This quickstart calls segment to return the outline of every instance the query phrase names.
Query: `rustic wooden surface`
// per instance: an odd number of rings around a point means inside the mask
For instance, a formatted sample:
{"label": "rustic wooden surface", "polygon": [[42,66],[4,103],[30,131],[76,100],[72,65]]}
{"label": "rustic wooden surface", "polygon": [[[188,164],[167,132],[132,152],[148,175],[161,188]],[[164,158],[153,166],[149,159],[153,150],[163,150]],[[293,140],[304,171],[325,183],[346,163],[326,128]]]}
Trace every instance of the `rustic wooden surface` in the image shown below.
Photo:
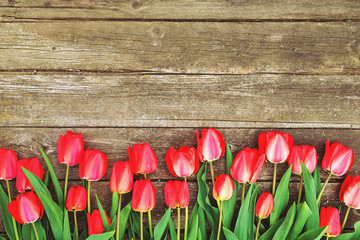
{"label": "rustic wooden surface", "polygon": [[[348,174],[359,175],[360,128],[360,2],[356,0],[315,2],[306,0],[295,1],[227,0],[176,0],[170,1],[148,0],[111,1],[95,0],[66,1],[58,0],[9,0],[0,2],[0,147],[13,148],[20,158],[39,157],[44,164],[37,147],[43,147],[49,156],[59,178],[64,179],[65,168],[56,161],[58,135],[70,130],[83,133],[86,147],[95,148],[105,152],[109,159],[109,169],[104,179],[93,184],[93,193],[97,193],[106,209],[110,206],[108,179],[115,161],[127,160],[127,146],[146,141],[153,147],[159,162],[159,169],[150,175],[157,189],[157,205],[153,212],[154,224],[158,222],[166,207],[162,190],[166,180],[175,179],[166,169],[165,152],[171,147],[196,146],[195,132],[209,126],[220,129],[234,154],[248,146],[257,148],[257,137],[262,132],[276,130],[292,133],[295,144],[307,144],[316,146],[320,168],[326,140],[339,141],[355,151],[355,164]],[[339,206],[338,193],[344,177],[333,177],[323,197],[322,206]],[[267,162],[259,176],[260,191],[270,191],[273,166]],[[352,211],[346,229],[351,232],[354,223],[360,219],[360,211]],[[298,176],[291,176],[291,202],[297,197]],[[77,166],[70,169],[70,185],[80,184]],[[197,182],[193,176],[190,181],[192,207],[196,200]],[[214,163],[216,175],[225,171],[225,158]],[[286,170],[287,164],[280,164],[278,178]],[[327,177],[324,171],[320,169],[322,181]],[[0,236],[5,233],[0,219]],[[12,182],[13,192],[16,185]]]}

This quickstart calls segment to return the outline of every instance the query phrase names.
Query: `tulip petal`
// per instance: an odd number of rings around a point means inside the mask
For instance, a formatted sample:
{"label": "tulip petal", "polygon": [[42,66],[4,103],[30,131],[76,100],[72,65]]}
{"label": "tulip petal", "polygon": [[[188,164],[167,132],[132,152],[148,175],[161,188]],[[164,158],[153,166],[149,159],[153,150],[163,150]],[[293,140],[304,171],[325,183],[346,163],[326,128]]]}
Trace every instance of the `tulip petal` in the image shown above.
{"label": "tulip petal", "polygon": [[9,203],[7,207],[9,212],[14,219],[21,224],[22,224],[26,223],[20,218],[19,211],[18,202],[14,200]]}

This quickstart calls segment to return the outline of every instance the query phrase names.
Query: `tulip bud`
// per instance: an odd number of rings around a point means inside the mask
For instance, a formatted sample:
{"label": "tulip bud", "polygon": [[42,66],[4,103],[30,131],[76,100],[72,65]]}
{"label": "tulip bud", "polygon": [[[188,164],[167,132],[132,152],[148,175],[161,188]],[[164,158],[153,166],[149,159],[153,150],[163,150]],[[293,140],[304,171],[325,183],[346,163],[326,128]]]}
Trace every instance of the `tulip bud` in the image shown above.
{"label": "tulip bud", "polygon": [[[94,234],[100,234],[103,232],[104,228],[103,222],[101,216],[101,214],[99,210],[95,209],[92,213],[93,214],[87,213],[88,228],[88,232],[89,236],[90,236]],[[110,219],[107,215],[106,210],[105,213],[109,225],[111,225],[111,223]]]}
{"label": "tulip bud", "polygon": [[164,191],[165,197],[165,201],[168,207],[175,208],[180,207],[178,208],[183,208],[188,206],[189,204],[189,191],[187,182],[175,181],[169,181],[165,184]]}
{"label": "tulip bud", "polygon": [[351,148],[347,148],[343,145],[337,142],[330,145],[330,141],[326,141],[326,148],[322,163],[322,166],[325,171],[329,172],[338,176],[341,176],[348,172],[352,166],[354,161],[354,153]]}
{"label": "tulip bud", "polygon": [[68,192],[66,200],[66,209],[69,211],[81,211],[85,210],[87,202],[87,194],[86,189],[82,186],[78,186],[74,187],[71,187]]}
{"label": "tulip bud", "polygon": [[9,212],[14,218],[16,221],[22,224],[31,223],[35,222],[37,220],[42,217],[44,212],[44,208],[40,200],[37,195],[33,192],[24,192],[26,193],[19,194],[16,198],[16,200],[10,202],[7,207]]}
{"label": "tulip bud", "polygon": [[180,177],[189,177],[195,174],[197,171],[199,167],[199,159],[197,151],[194,147],[189,148],[186,146],[182,146],[177,150],[173,148],[169,149],[166,155],[166,162],[169,170],[172,175]]}
{"label": "tulip bud", "polygon": [[94,149],[87,149],[84,153],[83,157],[79,163],[79,172],[80,178],[85,180],[92,181],[97,181],[104,177],[106,173],[108,166],[108,160],[105,154],[104,153]]}
{"label": "tulip bud", "polygon": [[328,228],[326,232],[326,235],[330,237],[334,237],[338,236],[341,232],[340,217],[339,212],[336,208],[328,207],[326,208],[322,207],[320,211],[320,228],[328,226]]}
{"label": "tulip bud", "polygon": [[360,209],[360,176],[358,175],[354,177],[350,175],[348,175],[345,179],[341,187],[339,195],[341,201],[345,203],[348,206],[355,209]]}
{"label": "tulip bud", "polygon": [[313,172],[317,164],[317,155],[316,150],[314,146],[305,146],[307,145],[301,146],[295,145],[293,148],[292,152],[288,161],[289,168],[290,167],[292,163],[292,172],[296,174],[302,174],[302,167],[301,163],[302,161],[311,174]]}
{"label": "tulip bud", "polygon": [[66,136],[61,135],[59,136],[58,149],[58,162],[62,164],[65,164],[71,166],[78,164],[82,157],[84,152],[84,141],[82,135],[82,133],[76,134],[70,131],[69,131],[64,135]]}
{"label": "tulip bud", "polygon": [[155,207],[156,201],[156,190],[155,188],[149,179],[143,180],[141,179],[136,181],[134,185],[133,190],[131,205],[132,209],[139,212],[147,212],[151,210]]}
{"label": "tulip bud", "polygon": [[133,186],[133,174],[131,170],[129,161],[123,161],[121,162],[115,162],[112,171],[110,178],[110,188],[112,192],[115,192],[119,194],[130,192]]}
{"label": "tulip bud", "polygon": [[147,174],[153,172],[157,169],[158,165],[156,156],[153,150],[150,146],[149,144],[145,143],[141,144],[136,144],[132,147],[128,146],[128,152],[130,164],[133,173],[136,174]]}
{"label": "tulip bud", "polygon": [[274,199],[272,194],[267,192],[265,192],[261,194],[256,204],[255,209],[255,214],[259,219],[263,219],[268,217],[273,210],[274,206]]}
{"label": "tulip bud", "polygon": [[256,149],[251,149],[247,147],[238,153],[235,157],[232,164],[230,171],[231,176],[237,181],[243,183],[249,182],[250,183],[254,183],[256,182],[261,169],[265,161],[265,154],[259,154],[259,151]]}
{"label": "tulip bud", "polygon": [[27,190],[34,190],[31,184],[23,171],[22,167],[32,172],[33,173],[42,180],[44,175],[44,172],[42,167],[39,161],[39,159],[35,158],[31,158],[33,159],[22,159],[18,161],[17,166],[17,171],[16,186],[18,191],[20,192],[24,192]]}
{"label": "tulip bud", "polygon": [[1,149],[0,150],[0,180],[10,180],[16,177],[16,173],[17,159],[16,153],[12,150],[8,150],[4,148],[3,148]]}
{"label": "tulip bud", "polygon": [[277,132],[278,131],[273,131],[271,132],[261,133],[258,140],[259,142],[259,149],[260,153],[264,153],[266,154],[266,158],[269,162],[274,163],[282,163],[286,161],[287,161],[292,150],[293,144],[293,139],[291,135],[287,133]]}
{"label": "tulip bud", "polygon": [[229,176],[225,174],[221,174],[221,175],[217,177],[213,187],[213,197],[217,200],[224,201],[222,200],[227,200],[231,198],[234,192],[235,187],[233,181],[230,176]]}
{"label": "tulip bud", "polygon": [[225,142],[223,138],[223,135],[218,131],[212,128],[208,128],[210,129],[203,129],[201,132],[201,139],[199,136],[199,132],[196,132],[197,138],[197,148],[199,155],[201,161],[206,161],[211,162],[219,159],[224,155],[225,151]]}

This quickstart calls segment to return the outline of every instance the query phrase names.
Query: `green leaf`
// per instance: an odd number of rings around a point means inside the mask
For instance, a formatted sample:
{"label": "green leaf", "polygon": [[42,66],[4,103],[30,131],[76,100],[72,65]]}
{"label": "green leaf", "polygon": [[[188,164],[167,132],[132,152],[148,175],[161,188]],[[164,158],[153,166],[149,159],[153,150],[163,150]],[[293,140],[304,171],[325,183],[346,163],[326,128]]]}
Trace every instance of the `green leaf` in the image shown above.
{"label": "green leaf", "polygon": [[254,238],[254,229],[256,229],[256,226],[254,225],[255,219],[255,207],[258,196],[260,191],[256,183],[254,183],[254,191],[251,197],[250,205],[249,209],[248,234],[248,238],[249,240],[253,240]]}
{"label": "green leaf", "polygon": [[7,208],[7,206],[9,203],[9,199],[7,195],[1,185],[0,186],[0,205],[2,216],[3,222],[5,229],[6,233],[10,240],[15,240],[15,234],[12,217]]}
{"label": "green leaf", "polygon": [[64,209],[64,197],[63,192],[61,188],[57,177],[56,176],[56,175],[49,159],[41,147],[39,148],[41,152],[46,164],[48,168],[48,172],[50,173],[51,179],[53,183],[55,191],[58,201],[59,205],[61,209]]}
{"label": "green leaf", "polygon": [[136,236],[133,226],[132,216],[131,218],[130,216],[129,221],[129,226],[128,231],[129,239],[131,239],[136,240]]}
{"label": "green leaf", "polygon": [[283,212],[288,204],[289,196],[289,191],[288,187],[291,174],[291,172],[292,166],[290,166],[281,179],[276,191],[274,198],[274,206],[273,211],[270,215],[270,225],[274,224],[280,217]]}
{"label": "green leaf", "polygon": [[109,239],[114,235],[115,231],[109,231],[111,232],[107,232],[100,234],[94,234],[90,236],[87,238],[85,239],[88,240],[107,240]]}
{"label": "green leaf", "polygon": [[71,235],[70,230],[69,219],[68,212],[66,209],[64,212],[64,217],[63,234],[63,239],[66,240],[71,240]]}
{"label": "green leaf", "polygon": [[206,240],[207,238],[207,227],[206,218],[204,210],[200,207],[198,208],[199,224],[198,239],[202,239]]}
{"label": "green leaf", "polygon": [[284,221],[283,223],[276,232],[273,238],[273,240],[281,240],[286,239],[287,236],[294,222],[294,221],[296,214],[296,206],[295,202],[294,202],[288,211]]}
{"label": "green leaf", "polygon": [[105,233],[106,232],[109,231],[110,226],[109,225],[106,215],[106,214],[98,198],[97,194],[95,194],[97,202],[98,207],[99,209],[103,224],[104,228]]}
{"label": "green leaf", "polygon": [[45,185],[35,174],[28,170],[24,168],[22,168],[26,176],[30,182],[37,194],[40,200],[44,207],[46,214],[50,220],[50,224],[53,232],[54,238],[57,240],[62,240],[63,238],[63,211],[52,199],[50,194]]}
{"label": "green leaf", "polygon": [[[24,240],[28,239],[35,240],[36,240],[36,238],[35,233],[33,228],[32,223],[28,224],[24,224],[22,228],[22,235],[24,236]],[[39,237],[39,240],[46,240],[46,236],[45,231],[40,222],[41,221],[37,221],[34,223]]]}
{"label": "green leaf", "polygon": [[325,227],[321,228],[316,228],[306,232],[301,235],[296,239],[299,240],[320,240],[322,238],[326,231],[328,227]]}
{"label": "green leaf", "polygon": [[318,196],[321,190],[321,183],[320,174],[318,166],[317,165],[313,173],[314,184],[315,188],[316,196]]}
{"label": "green leaf", "polygon": [[193,221],[192,222],[188,235],[188,239],[196,239],[196,237],[198,234],[198,225],[199,215],[196,215]]}
{"label": "green leaf", "polygon": [[334,238],[331,238],[331,240],[356,240],[360,238],[355,238],[354,235],[354,233],[344,233],[342,234],[341,234],[338,236]]}
{"label": "green leaf", "polygon": [[165,213],[161,219],[155,227],[154,230],[154,239],[157,240],[161,240],[163,236],[164,236],[167,229],[167,228],[169,221],[171,213],[171,207],[169,207],[166,211]]}
{"label": "green leaf", "polygon": [[238,215],[234,231],[235,235],[239,237],[238,238],[242,240],[246,240],[248,239],[249,223],[249,211],[251,198],[254,186],[253,183],[248,190],[247,194],[238,214]]}
{"label": "green leaf", "polygon": [[174,223],[171,217],[169,220],[169,226],[170,236],[171,240],[176,240],[177,238],[177,234]]}
{"label": "green leaf", "polygon": [[[137,212],[131,211],[131,213],[130,213],[132,218],[133,228],[135,232],[139,237],[140,235],[140,218]],[[147,229],[143,223],[142,222],[143,226],[143,234],[144,240],[148,240],[150,239],[150,235]],[[145,216],[145,213],[144,214]]]}
{"label": "green leaf", "polygon": [[305,231],[309,231],[309,230],[317,228],[319,225],[319,210],[316,198],[316,190],[314,180],[307,168],[302,162],[302,167],[304,183],[305,199],[312,213],[307,220],[306,224],[305,225]]}
{"label": "green leaf", "polygon": [[128,220],[130,215],[131,209],[131,202],[130,202],[121,210],[120,215],[120,221],[119,234],[119,238],[122,240],[125,234],[126,229]]}
{"label": "green leaf", "polygon": [[235,234],[225,227],[223,227],[223,231],[225,236],[227,240],[239,240],[239,239]]}
{"label": "green leaf", "polygon": [[113,192],[112,197],[112,203],[110,215],[110,219],[113,219],[114,217],[117,213],[118,203],[119,199],[119,195],[115,192]]}
{"label": "green leaf", "polygon": [[303,202],[297,206],[297,210],[295,223],[294,223],[292,228],[287,238],[287,240],[295,240],[299,235],[303,229],[306,222],[309,217],[312,213],[306,202]]}
{"label": "green leaf", "polygon": [[5,238],[0,236],[0,240],[7,240]]}
{"label": "green leaf", "polygon": [[286,218],[282,218],[280,219],[273,224],[264,234],[259,237],[259,240],[272,240],[274,235],[278,229],[283,223],[285,219]]}

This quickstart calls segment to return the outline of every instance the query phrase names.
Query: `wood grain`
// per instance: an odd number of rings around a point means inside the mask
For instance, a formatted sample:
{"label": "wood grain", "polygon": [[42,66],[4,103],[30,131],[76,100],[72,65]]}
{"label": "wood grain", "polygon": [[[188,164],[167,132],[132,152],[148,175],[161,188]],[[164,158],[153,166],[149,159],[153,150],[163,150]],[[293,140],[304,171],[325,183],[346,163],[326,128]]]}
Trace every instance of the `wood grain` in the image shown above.
{"label": "wood grain", "polygon": [[271,22],[259,23],[237,22],[121,22],[87,21],[44,21],[27,23],[0,23],[0,55],[0,71],[33,70],[133,72],[134,71],[160,73],[213,73],[220,74],[290,73],[331,74],[358,74],[360,65],[359,52],[359,32],[360,23],[285,23]]}
{"label": "wood grain", "polygon": [[290,127],[305,128],[309,127],[326,128],[332,127],[341,128],[360,128],[360,76],[308,76],[275,74],[255,75],[135,75],[113,74],[76,74],[42,73],[34,75],[25,73],[2,73],[0,77],[0,121],[2,126],[40,126],[107,127],[234,127]]}
{"label": "wood grain", "polygon": [[314,2],[309,0],[291,1],[282,0],[272,1],[257,0],[253,1],[237,0],[183,0],[171,1],[149,0],[123,0],[119,1],[101,0],[69,0],[65,1],[59,0],[34,0],[30,1],[22,0],[0,1],[0,15],[4,20],[31,19],[67,19],[71,18],[88,19],[164,19],[215,19],[213,20],[265,19],[359,19],[360,15],[359,11],[360,7],[359,1],[353,0],[327,0]]}

